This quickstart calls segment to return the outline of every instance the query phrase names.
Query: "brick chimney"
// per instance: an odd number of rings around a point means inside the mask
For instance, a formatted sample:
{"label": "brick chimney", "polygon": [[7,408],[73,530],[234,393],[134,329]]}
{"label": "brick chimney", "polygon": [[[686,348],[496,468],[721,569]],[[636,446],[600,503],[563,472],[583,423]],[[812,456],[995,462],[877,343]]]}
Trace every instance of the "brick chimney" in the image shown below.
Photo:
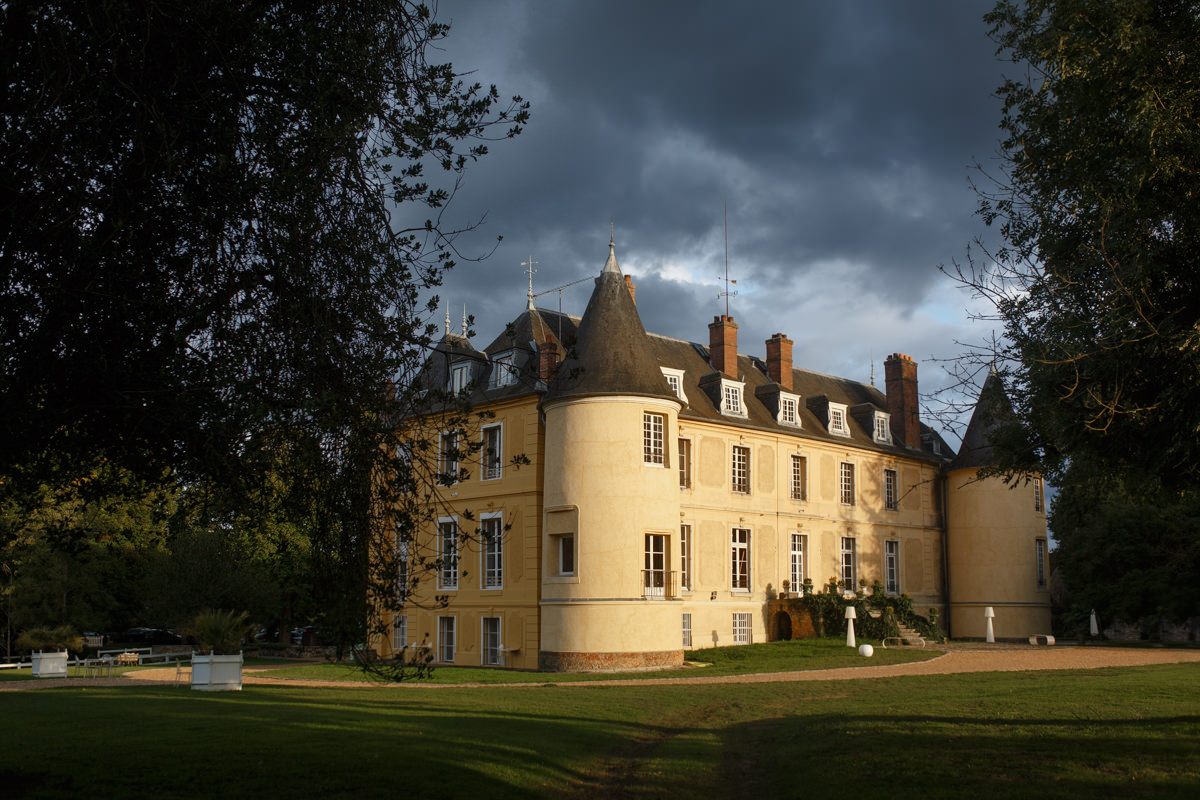
{"label": "brick chimney", "polygon": [[627,273],[624,277],[624,283],[629,292],[636,306],[636,284],[632,282],[632,278]]}
{"label": "brick chimney", "polygon": [[888,357],[885,364],[886,395],[893,436],[898,442],[909,447],[921,448],[918,397],[917,364],[909,355],[896,353]]}
{"label": "brick chimney", "polygon": [[540,344],[538,349],[539,359],[539,368],[538,372],[539,378],[547,383],[552,382],[556,376],[559,363],[559,348],[556,342],[547,340]]}
{"label": "brick chimney", "polygon": [[782,333],[776,333],[766,341],[766,360],[768,376],[785,390],[791,391],[793,385],[792,362],[792,355],[793,341],[789,339]]}
{"label": "brick chimney", "polygon": [[710,333],[710,362],[717,371],[738,380],[737,350],[737,325],[734,321],[732,316],[720,315],[709,325]]}

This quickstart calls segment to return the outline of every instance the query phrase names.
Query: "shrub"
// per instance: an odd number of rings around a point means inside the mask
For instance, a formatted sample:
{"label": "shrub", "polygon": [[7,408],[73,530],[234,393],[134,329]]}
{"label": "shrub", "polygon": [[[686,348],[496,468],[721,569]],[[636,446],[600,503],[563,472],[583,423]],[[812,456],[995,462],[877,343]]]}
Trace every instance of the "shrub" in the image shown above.
{"label": "shrub", "polygon": [[26,630],[19,635],[16,641],[16,647],[19,652],[26,653],[37,651],[59,651],[64,649],[77,653],[82,653],[85,639],[69,626],[60,626],[55,628],[37,628]]}
{"label": "shrub", "polygon": [[212,610],[199,613],[188,626],[188,633],[195,638],[199,652],[210,652],[220,655],[233,655],[239,653],[243,642],[250,630],[247,612],[236,613],[232,611]]}

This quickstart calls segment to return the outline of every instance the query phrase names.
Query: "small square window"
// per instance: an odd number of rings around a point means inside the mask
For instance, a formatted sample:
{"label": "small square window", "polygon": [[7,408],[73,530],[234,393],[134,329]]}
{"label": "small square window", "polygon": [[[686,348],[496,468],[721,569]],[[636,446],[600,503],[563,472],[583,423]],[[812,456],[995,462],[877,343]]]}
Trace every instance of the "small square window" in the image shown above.
{"label": "small square window", "polygon": [[746,417],[747,413],[743,401],[744,383],[722,378],[721,383],[721,413],[729,416]]}
{"label": "small square window", "polygon": [[686,403],[687,399],[683,389],[683,385],[684,371],[665,367],[659,367],[673,393],[681,400]]}
{"label": "small square window", "polygon": [[498,388],[515,384],[517,379],[514,363],[515,358],[513,352],[508,352],[496,356],[493,360],[491,379],[492,386]]}
{"label": "small square window", "polygon": [[828,412],[829,414],[829,432],[834,435],[845,436],[850,435],[846,414],[846,406],[839,404],[830,403]]}

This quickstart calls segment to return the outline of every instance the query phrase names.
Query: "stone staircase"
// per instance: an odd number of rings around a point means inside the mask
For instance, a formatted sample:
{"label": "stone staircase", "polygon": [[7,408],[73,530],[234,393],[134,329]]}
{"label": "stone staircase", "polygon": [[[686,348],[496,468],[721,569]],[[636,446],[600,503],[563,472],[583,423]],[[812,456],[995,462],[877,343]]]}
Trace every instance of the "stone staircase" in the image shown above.
{"label": "stone staircase", "polygon": [[921,634],[901,623],[898,623],[901,643],[905,645],[922,647],[925,645],[925,641]]}

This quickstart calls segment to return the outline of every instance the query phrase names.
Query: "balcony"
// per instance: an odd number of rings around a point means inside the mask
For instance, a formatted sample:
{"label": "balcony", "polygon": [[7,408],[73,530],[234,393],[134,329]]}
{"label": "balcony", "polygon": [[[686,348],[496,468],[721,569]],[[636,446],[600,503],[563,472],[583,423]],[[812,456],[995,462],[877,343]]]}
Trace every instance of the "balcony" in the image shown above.
{"label": "balcony", "polygon": [[646,599],[672,599],[678,596],[675,571],[657,570],[642,570],[642,596]]}

